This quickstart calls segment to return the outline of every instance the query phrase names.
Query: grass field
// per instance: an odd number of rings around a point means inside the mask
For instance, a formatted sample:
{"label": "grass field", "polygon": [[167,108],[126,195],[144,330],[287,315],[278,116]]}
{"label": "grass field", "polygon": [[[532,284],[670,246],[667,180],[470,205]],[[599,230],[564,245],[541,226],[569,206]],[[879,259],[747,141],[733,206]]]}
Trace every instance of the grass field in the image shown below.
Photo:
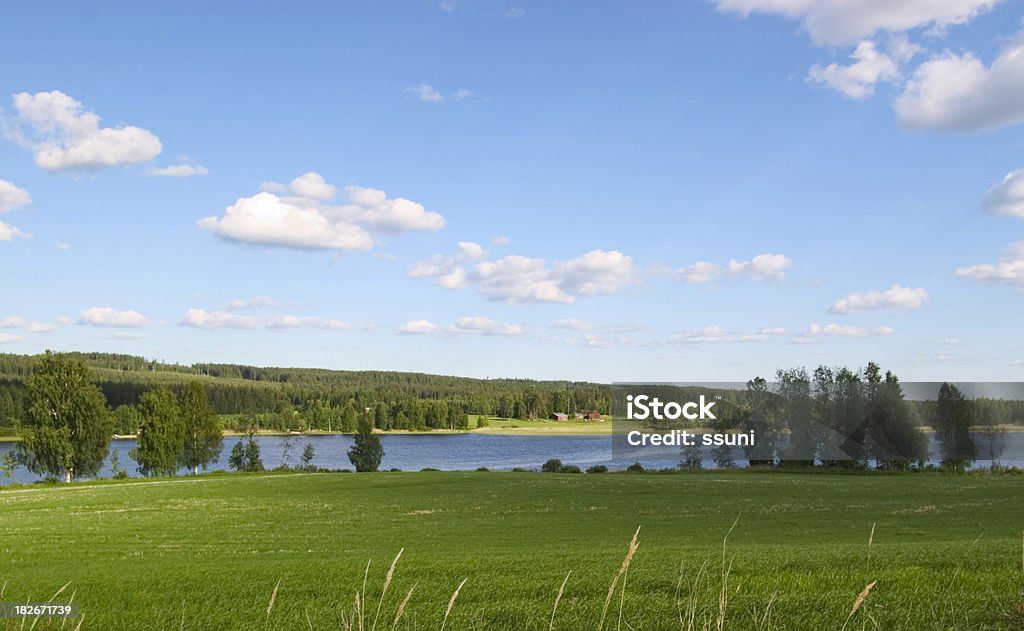
{"label": "grass field", "polygon": [[[596,629],[608,594],[639,525],[638,547],[610,600],[605,629],[842,629],[862,589],[874,583],[846,629],[1024,629],[1024,546],[1024,478],[977,475],[854,475],[732,472],[663,475],[422,472],[418,473],[234,475],[13,489],[0,492],[0,585],[6,584],[3,600],[45,600],[70,580],[59,601],[73,595],[85,614],[81,629],[342,629],[352,620],[355,594],[360,591],[365,629],[370,629],[392,559],[404,547],[381,607],[377,629],[391,629],[398,606],[415,585],[397,628],[550,629],[556,595],[571,569],[553,619],[555,629]],[[442,621],[453,593],[465,578],[446,623]],[[5,628],[22,628],[16,619]]]}

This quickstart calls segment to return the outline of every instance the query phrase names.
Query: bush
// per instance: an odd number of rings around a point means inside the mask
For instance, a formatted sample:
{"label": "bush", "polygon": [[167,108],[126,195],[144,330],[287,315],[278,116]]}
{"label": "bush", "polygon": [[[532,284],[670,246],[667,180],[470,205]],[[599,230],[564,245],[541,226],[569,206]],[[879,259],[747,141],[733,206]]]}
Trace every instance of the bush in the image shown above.
{"label": "bush", "polygon": [[586,471],[586,473],[591,474],[608,473],[608,467],[604,465],[595,465],[590,467]]}
{"label": "bush", "polygon": [[563,465],[560,471],[562,473],[572,473],[579,474],[583,472],[578,466],[572,465]]}
{"label": "bush", "polygon": [[529,472],[530,470],[526,468],[520,467],[516,467],[511,470],[513,472]]}
{"label": "bush", "polygon": [[645,470],[641,463],[637,462],[627,467],[626,471],[635,473],[638,472],[644,472]]}
{"label": "bush", "polygon": [[541,472],[550,473],[557,473],[561,471],[563,466],[561,460],[552,458],[543,464],[541,468]]}
{"label": "bush", "polygon": [[430,467],[426,467],[421,469],[421,472],[436,472],[440,470],[435,468]]}
{"label": "bush", "polygon": [[478,472],[489,472],[489,469],[486,467],[480,467],[475,470]]}

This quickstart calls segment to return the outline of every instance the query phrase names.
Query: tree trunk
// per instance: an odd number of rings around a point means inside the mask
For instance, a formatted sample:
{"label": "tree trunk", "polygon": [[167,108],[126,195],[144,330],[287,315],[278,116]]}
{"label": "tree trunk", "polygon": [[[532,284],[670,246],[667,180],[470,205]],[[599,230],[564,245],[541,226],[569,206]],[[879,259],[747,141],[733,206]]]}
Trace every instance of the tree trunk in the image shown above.
{"label": "tree trunk", "polygon": [[72,480],[72,474],[73,476],[72,470],[69,469],[65,471],[64,476],[64,482],[69,484]]}
{"label": "tree trunk", "polygon": [[193,468],[193,475],[197,476],[198,474],[198,465],[194,465]]}

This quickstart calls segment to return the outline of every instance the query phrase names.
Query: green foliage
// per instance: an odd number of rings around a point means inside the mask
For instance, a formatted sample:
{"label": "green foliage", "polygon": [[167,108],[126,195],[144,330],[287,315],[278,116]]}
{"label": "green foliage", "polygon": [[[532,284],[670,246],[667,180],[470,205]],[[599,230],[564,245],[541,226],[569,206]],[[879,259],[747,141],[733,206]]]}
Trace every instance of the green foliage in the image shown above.
{"label": "green foliage", "polygon": [[545,462],[541,467],[541,472],[548,473],[557,473],[562,471],[563,465],[561,460],[552,458]]}
{"label": "green foliage", "polygon": [[259,445],[255,440],[251,433],[246,440],[240,440],[234,444],[229,456],[229,467],[236,471],[244,471],[248,472],[263,471],[264,467],[261,458],[261,453]]}
{"label": "green foliage", "polygon": [[636,462],[626,468],[626,472],[635,473],[644,472],[645,470],[641,463]]}
{"label": "green foliage", "polygon": [[120,463],[119,455],[116,450],[112,450],[110,458],[110,465],[113,479],[125,479],[129,477],[128,472]]}
{"label": "green foliage", "polygon": [[608,471],[608,467],[604,465],[594,465],[586,469],[586,473],[590,474],[594,474],[607,473]]}
{"label": "green foliage", "polygon": [[48,352],[36,359],[35,370],[27,377],[27,390],[29,405],[19,450],[21,459],[29,470],[37,474],[61,476],[68,482],[77,477],[94,476],[99,470],[108,451],[113,431],[113,420],[100,389],[93,383],[90,370],[82,360]]}
{"label": "green foliage", "polygon": [[301,456],[301,469],[305,471],[312,471],[316,469],[315,465],[313,463],[315,456],[315,446],[311,443],[307,443],[305,446]]}
{"label": "green foliage", "polygon": [[159,388],[144,395],[139,404],[139,409],[143,418],[138,437],[138,447],[131,451],[132,458],[138,462],[138,470],[144,475],[150,476],[159,475],[169,476],[175,474],[182,458],[185,436],[185,424],[180,407],[173,393],[168,388]]}
{"label": "green foliage", "polygon": [[1,459],[0,457],[0,473],[5,478],[9,479],[13,477],[13,473],[17,465],[17,462],[12,451],[6,451]]}
{"label": "green foliage", "polygon": [[931,420],[931,424],[936,433],[940,448],[943,466],[958,469],[963,469],[969,466],[976,457],[977,449],[969,433],[974,414],[971,402],[967,400],[956,386],[948,383],[942,383],[936,403],[934,415]]}
{"label": "green foliage", "polygon": [[179,464],[197,474],[199,467],[206,469],[209,464],[216,462],[223,447],[223,433],[217,416],[210,406],[205,387],[196,380],[188,384],[181,398],[181,412],[184,424],[184,441]]}
{"label": "green foliage", "polygon": [[364,414],[359,417],[358,430],[354,439],[354,443],[348,453],[348,457],[357,472],[370,472],[377,471],[384,454],[384,451],[379,438],[374,432],[373,423],[369,414]]}

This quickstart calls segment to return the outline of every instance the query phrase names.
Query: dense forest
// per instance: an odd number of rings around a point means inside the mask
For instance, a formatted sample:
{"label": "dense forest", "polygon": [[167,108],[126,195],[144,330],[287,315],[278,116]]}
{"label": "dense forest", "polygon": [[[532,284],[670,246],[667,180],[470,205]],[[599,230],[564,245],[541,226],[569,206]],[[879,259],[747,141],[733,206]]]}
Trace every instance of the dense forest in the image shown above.
{"label": "dense forest", "polygon": [[[580,382],[513,379],[483,379],[384,371],[344,371],[302,368],[281,368],[205,363],[188,366],[163,363],[136,356],[101,353],[69,353],[86,362],[117,418],[117,433],[133,433],[138,422],[136,406],[146,393],[164,385],[179,396],[190,382],[197,381],[204,385],[211,405],[217,414],[226,415],[229,427],[241,417],[270,429],[308,429],[354,431],[357,413],[370,408],[377,429],[410,429],[465,428],[468,414],[518,418],[545,418],[554,411],[599,410],[608,414],[612,405],[612,390],[608,385]],[[25,407],[25,382],[36,361],[34,356],[0,354],[0,435],[16,427]]]}

